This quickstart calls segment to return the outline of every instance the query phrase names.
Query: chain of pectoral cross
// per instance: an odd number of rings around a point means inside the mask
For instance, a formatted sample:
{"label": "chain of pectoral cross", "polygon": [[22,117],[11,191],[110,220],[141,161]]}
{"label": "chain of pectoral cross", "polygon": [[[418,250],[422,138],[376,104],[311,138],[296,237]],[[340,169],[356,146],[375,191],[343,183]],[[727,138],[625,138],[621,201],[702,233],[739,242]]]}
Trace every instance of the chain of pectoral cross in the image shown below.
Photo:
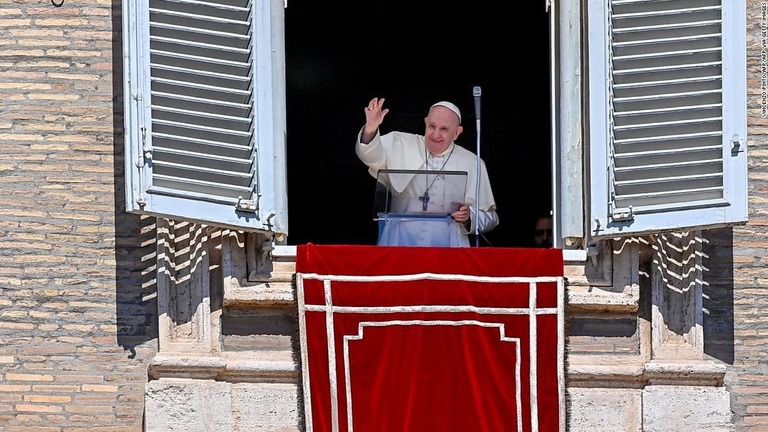
{"label": "chain of pectoral cross", "polygon": [[[422,203],[423,211],[426,211],[430,200],[429,191],[439,177],[437,173],[431,183],[429,183],[428,175],[425,175],[425,184],[426,188],[424,194],[418,198]],[[443,163],[443,164],[438,171],[443,171],[455,148],[454,144],[450,152]],[[429,154],[425,145],[425,161],[424,165],[427,170],[429,169]]]}

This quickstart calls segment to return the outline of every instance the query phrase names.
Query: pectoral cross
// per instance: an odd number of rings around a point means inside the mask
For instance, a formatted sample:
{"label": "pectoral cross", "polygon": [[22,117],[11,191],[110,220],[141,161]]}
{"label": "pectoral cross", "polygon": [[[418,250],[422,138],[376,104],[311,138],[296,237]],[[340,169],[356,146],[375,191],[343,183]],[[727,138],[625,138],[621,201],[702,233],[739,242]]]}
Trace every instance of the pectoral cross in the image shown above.
{"label": "pectoral cross", "polygon": [[430,199],[428,191],[425,191],[424,195],[417,198],[423,202],[423,211],[426,211],[427,209],[428,203]]}

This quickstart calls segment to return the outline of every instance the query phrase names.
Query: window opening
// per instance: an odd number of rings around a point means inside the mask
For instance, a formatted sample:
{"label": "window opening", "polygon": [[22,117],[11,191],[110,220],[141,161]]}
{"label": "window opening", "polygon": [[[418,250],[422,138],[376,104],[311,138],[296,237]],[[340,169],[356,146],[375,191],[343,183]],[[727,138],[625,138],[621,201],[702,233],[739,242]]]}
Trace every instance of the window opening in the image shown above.
{"label": "window opening", "polygon": [[289,231],[288,244],[376,244],[377,226],[370,216],[376,184],[354,152],[354,138],[364,123],[363,109],[371,97],[385,97],[390,111],[382,126],[382,134],[392,130],[423,133],[427,107],[440,100],[450,100],[462,108],[464,131],[457,143],[472,151],[476,150],[473,86],[482,87],[481,156],[488,167],[501,224],[485,236],[492,246],[530,246],[537,216],[551,209],[552,195],[550,142],[549,17],[542,2],[520,2],[511,12],[500,2],[478,4],[466,1],[416,2],[402,0],[387,2],[313,2],[306,0],[291,0],[286,10],[287,150]]}

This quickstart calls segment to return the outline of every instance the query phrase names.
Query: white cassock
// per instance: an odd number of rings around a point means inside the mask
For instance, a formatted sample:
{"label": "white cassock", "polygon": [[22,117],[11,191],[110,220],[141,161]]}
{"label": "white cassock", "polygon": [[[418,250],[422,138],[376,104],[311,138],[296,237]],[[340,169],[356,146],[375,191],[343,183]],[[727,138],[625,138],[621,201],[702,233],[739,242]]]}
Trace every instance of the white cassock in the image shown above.
{"label": "white cassock", "polygon": [[469,247],[468,233],[475,233],[476,223],[480,232],[486,232],[498,225],[499,221],[485,163],[481,160],[479,213],[476,205],[477,159],[475,154],[454,143],[440,155],[431,155],[426,150],[424,136],[400,132],[391,132],[382,136],[378,132],[369,144],[362,144],[358,134],[355,154],[369,167],[369,172],[374,178],[378,178],[378,171],[384,169],[446,171],[463,171],[467,173],[463,204],[469,204],[472,224],[469,231],[447,215],[456,210],[461,203],[443,202],[439,199],[451,185],[443,176],[426,176],[426,181],[414,181],[408,176],[391,176],[389,186],[401,199],[393,203],[392,212],[407,213],[413,210],[422,210],[426,191],[430,197],[427,203],[430,213],[442,213],[447,216],[425,219],[421,218],[389,220],[385,222],[378,244],[393,246],[426,246]]}

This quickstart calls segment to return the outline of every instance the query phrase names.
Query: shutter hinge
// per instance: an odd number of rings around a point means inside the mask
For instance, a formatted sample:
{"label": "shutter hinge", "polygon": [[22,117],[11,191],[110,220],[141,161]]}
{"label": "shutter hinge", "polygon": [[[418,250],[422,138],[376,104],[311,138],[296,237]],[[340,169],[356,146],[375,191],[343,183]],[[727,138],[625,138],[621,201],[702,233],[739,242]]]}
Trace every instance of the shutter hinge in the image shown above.
{"label": "shutter hinge", "polygon": [[633,210],[632,205],[625,208],[611,208],[611,219],[616,222],[630,221],[635,219],[634,218]]}
{"label": "shutter hinge", "polygon": [[147,145],[147,127],[142,125],[141,130],[141,153],[142,157],[141,158],[144,162],[145,166],[147,163],[147,159],[152,159],[152,152]]}
{"label": "shutter hinge", "polygon": [[137,168],[141,168],[147,164],[147,160],[152,158],[152,151],[148,148],[146,138],[146,126],[142,125],[141,128],[141,153],[136,163]]}
{"label": "shutter hinge", "polygon": [[255,201],[251,200],[244,200],[241,195],[238,199],[236,206],[236,210],[246,212],[255,213],[257,210],[257,206]]}

